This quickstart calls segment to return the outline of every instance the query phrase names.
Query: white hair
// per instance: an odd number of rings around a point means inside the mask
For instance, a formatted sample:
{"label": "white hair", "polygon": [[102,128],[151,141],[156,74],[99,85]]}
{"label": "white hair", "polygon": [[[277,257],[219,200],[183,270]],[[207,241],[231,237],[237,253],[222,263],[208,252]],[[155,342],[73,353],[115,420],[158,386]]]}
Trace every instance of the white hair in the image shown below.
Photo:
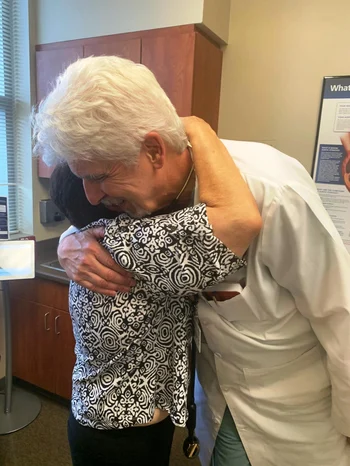
{"label": "white hair", "polygon": [[141,147],[146,135],[151,131],[156,131],[170,148],[180,154],[186,148],[187,140],[183,125],[174,107],[150,70],[144,66],[116,56],[101,56],[81,59],[72,64],[58,78],[55,86],[45,100],[40,103],[38,110],[33,116],[33,135],[35,143],[34,154],[41,156],[47,165],[52,165],[60,161],[74,162],[79,160],[92,161],[120,162],[124,164],[132,164],[137,162]]}

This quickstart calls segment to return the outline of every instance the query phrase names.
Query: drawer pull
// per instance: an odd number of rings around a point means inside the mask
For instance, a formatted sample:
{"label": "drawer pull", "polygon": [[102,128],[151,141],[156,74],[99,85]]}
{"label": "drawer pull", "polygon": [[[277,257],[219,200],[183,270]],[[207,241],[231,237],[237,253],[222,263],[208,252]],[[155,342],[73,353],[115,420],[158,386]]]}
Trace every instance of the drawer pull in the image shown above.
{"label": "drawer pull", "polygon": [[58,335],[60,334],[60,331],[58,331],[58,320],[60,316],[56,316],[55,319],[55,334]]}
{"label": "drawer pull", "polygon": [[47,317],[50,313],[48,311],[46,314],[45,312],[44,321],[44,327],[46,331],[50,331],[50,327],[47,326]]}

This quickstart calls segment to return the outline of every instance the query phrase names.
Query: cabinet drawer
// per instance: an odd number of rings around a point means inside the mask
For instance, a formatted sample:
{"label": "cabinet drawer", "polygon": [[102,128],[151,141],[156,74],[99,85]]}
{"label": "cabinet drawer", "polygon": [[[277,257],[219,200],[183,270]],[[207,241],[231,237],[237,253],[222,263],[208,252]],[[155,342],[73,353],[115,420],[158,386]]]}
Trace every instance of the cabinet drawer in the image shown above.
{"label": "cabinet drawer", "polygon": [[51,307],[43,306],[36,303],[21,299],[11,298],[12,332],[13,362],[13,374],[17,377],[39,387],[51,392],[55,391],[55,369],[53,349],[54,341],[54,313]]}
{"label": "cabinet drawer", "polygon": [[68,285],[66,285],[49,280],[38,278],[31,280],[21,280],[10,282],[10,293],[11,297],[24,299],[28,301],[35,302],[42,305],[54,307],[59,310],[68,311]]}

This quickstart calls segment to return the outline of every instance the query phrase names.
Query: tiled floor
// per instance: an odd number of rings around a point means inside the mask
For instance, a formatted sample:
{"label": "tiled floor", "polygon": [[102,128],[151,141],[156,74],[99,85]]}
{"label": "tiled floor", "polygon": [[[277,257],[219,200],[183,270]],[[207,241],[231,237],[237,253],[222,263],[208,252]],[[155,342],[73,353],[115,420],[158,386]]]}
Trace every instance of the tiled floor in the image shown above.
{"label": "tiled floor", "polygon": [[[66,426],[68,415],[68,409],[65,407],[45,397],[41,397],[42,403],[42,409],[37,419],[25,428],[15,433],[3,436],[0,436],[0,466],[71,466],[66,431]],[[183,455],[182,450],[182,443],[187,431],[184,429],[176,429],[170,466],[199,466],[199,461],[195,460],[188,461]]]}

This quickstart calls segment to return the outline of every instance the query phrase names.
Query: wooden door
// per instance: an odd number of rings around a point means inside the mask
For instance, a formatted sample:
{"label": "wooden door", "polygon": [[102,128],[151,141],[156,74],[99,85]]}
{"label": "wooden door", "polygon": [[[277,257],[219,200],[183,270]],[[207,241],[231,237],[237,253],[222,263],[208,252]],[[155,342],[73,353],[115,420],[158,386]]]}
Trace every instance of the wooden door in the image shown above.
{"label": "wooden door", "polygon": [[96,56],[107,55],[114,55],[134,61],[136,63],[140,63],[141,59],[141,40],[138,38],[127,40],[117,40],[114,35],[110,38],[106,38],[106,42],[86,45],[84,47],[84,58],[92,55]]}
{"label": "wooden door", "polygon": [[54,325],[55,339],[54,351],[55,353],[55,366],[56,370],[55,379],[55,393],[67,399],[71,399],[72,381],[72,373],[75,361],[75,355],[74,350],[75,344],[75,340],[73,335],[72,326],[70,315],[68,312],[60,311],[55,311]]}
{"label": "wooden door", "polygon": [[192,114],[192,96],[194,55],[195,33],[191,32],[189,33],[142,38],[142,63],[152,70],[160,84],[174,105],[177,111],[180,116],[188,116]]}
{"label": "wooden door", "polygon": [[[74,46],[58,49],[36,51],[36,65],[37,103],[40,103],[52,89],[58,76],[72,63],[78,59],[83,57],[83,46]],[[39,177],[49,178],[53,170],[53,167],[47,167],[39,156],[38,165],[38,173]]]}
{"label": "wooden door", "polygon": [[51,392],[54,392],[55,386],[55,364],[53,356],[54,314],[52,308],[18,298],[11,297],[12,338],[13,354],[13,374],[18,377],[26,381]]}

